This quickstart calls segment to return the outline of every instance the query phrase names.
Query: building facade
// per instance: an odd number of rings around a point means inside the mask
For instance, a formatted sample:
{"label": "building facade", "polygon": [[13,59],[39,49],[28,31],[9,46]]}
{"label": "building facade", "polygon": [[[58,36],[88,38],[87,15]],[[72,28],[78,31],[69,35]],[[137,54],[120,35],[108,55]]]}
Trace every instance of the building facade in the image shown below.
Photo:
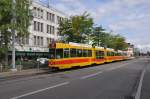
{"label": "building facade", "polygon": [[134,45],[133,45],[129,43],[128,43],[127,56],[129,57],[133,57],[134,55]]}
{"label": "building facade", "polygon": [[56,40],[58,40],[60,37],[58,31],[59,22],[65,18],[66,18],[66,15],[63,13],[49,6],[43,5],[37,2],[33,2],[31,7],[33,15],[33,20],[31,22],[31,26],[29,28],[30,36],[26,38],[22,38],[16,39],[16,51],[29,52],[48,52],[48,45],[51,41]]}

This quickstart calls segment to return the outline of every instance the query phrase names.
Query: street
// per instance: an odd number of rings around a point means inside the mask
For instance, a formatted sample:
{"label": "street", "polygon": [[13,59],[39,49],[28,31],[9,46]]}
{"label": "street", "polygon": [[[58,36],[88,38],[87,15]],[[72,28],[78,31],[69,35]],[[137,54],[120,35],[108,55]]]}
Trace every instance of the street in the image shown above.
{"label": "street", "polygon": [[131,96],[134,92],[140,76],[143,69],[147,64],[146,63],[146,59],[142,58],[138,59],[136,59],[125,61],[117,62],[90,67],[80,69],[70,70],[63,71],[55,73],[46,73],[41,75],[33,76],[11,80],[8,80],[0,82],[0,99],[126,99]]}

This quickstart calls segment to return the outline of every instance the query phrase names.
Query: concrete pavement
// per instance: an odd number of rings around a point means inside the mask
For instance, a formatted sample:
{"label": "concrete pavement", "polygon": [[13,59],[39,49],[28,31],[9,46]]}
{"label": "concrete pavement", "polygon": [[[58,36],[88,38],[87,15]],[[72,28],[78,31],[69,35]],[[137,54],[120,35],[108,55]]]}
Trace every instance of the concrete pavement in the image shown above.
{"label": "concrete pavement", "polygon": [[145,59],[139,59],[137,60],[132,60],[119,62],[108,64],[92,67],[75,70],[61,72],[49,74],[49,73],[41,75],[34,76],[23,78],[9,80],[3,81],[0,82],[0,89],[4,89],[0,91],[0,99],[42,99],[93,99],[126,99],[133,94],[134,89],[139,77],[141,74],[141,72],[145,66]]}
{"label": "concrete pavement", "polygon": [[150,99],[150,61],[145,65],[147,65],[145,74],[143,82],[143,84],[141,92],[141,99]]}
{"label": "concrete pavement", "polygon": [[49,72],[48,68],[44,68],[46,69],[30,69],[18,71],[14,72],[15,71],[4,72],[0,73],[0,81],[2,81],[12,79],[22,78],[30,76],[33,76],[40,75],[40,74]]}

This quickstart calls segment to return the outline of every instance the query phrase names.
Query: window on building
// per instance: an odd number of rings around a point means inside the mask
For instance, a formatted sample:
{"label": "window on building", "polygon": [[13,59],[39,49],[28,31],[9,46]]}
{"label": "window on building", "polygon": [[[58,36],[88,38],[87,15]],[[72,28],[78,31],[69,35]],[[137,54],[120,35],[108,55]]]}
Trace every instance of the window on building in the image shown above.
{"label": "window on building", "polygon": [[25,42],[28,46],[29,42],[29,37],[26,37],[25,40]]}
{"label": "window on building", "polygon": [[37,45],[40,45],[40,37],[38,35],[37,40]]}
{"label": "window on building", "polygon": [[36,43],[37,39],[36,41],[36,36],[34,36],[34,45],[38,44]]}
{"label": "window on building", "polygon": [[38,13],[38,17],[39,19],[41,15],[40,11],[40,8],[37,8]]}
{"label": "window on building", "polygon": [[49,33],[49,25],[47,25],[47,33]]}
{"label": "window on building", "polygon": [[55,34],[55,30],[54,26],[51,26],[51,34]]}
{"label": "window on building", "polygon": [[41,23],[41,32],[43,32],[43,23]]}
{"label": "window on building", "polygon": [[41,11],[41,16],[39,17],[43,18],[43,13],[44,15],[42,8]]}
{"label": "window on building", "polygon": [[37,30],[36,25],[36,21],[34,21],[34,30],[36,31]]}
{"label": "window on building", "polygon": [[51,21],[54,22],[55,22],[55,14],[52,14],[52,18]]}
{"label": "window on building", "polygon": [[53,14],[49,12],[47,12],[47,20],[52,21],[50,22],[55,22],[55,14]]}
{"label": "window on building", "polygon": [[43,37],[41,37],[41,46],[43,46]]}
{"label": "window on building", "polygon": [[57,16],[57,22],[58,24],[64,19],[62,17]]}
{"label": "window on building", "polygon": [[22,40],[22,44],[25,45],[25,38],[20,39]]}
{"label": "window on building", "polygon": [[51,34],[55,34],[55,27],[50,25],[47,25],[47,33]]}
{"label": "window on building", "polygon": [[41,25],[39,21],[38,23],[38,27],[37,30],[40,31],[41,26],[39,25]]}
{"label": "window on building", "polygon": [[34,7],[33,10],[33,16],[37,18],[43,18],[44,12],[41,8]]}
{"label": "window on building", "polygon": [[52,39],[51,38],[47,38],[47,45],[49,45],[52,41]]}
{"label": "window on building", "polygon": [[37,17],[38,13],[37,15],[37,8],[35,6],[33,9],[33,16],[36,17]]}
{"label": "window on building", "polygon": [[34,30],[35,31],[43,32],[43,23],[42,23],[35,21],[34,22],[34,28],[33,26]]}
{"label": "window on building", "polygon": [[47,38],[47,45],[49,45],[49,38]]}

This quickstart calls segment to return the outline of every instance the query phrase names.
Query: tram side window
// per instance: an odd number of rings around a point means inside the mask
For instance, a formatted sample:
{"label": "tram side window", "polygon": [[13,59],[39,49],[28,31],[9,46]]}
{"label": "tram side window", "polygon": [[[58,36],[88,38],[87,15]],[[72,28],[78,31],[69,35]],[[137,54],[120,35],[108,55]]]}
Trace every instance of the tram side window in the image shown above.
{"label": "tram side window", "polygon": [[107,52],[107,56],[114,56],[116,54],[113,52]]}
{"label": "tram side window", "polygon": [[100,52],[100,57],[101,59],[104,58],[104,51],[100,51],[99,54]]}
{"label": "tram side window", "polygon": [[98,50],[96,52],[96,59],[100,59],[100,54]]}
{"label": "tram side window", "polygon": [[114,53],[114,56],[117,56],[117,53]]}
{"label": "tram side window", "polygon": [[82,49],[77,49],[77,57],[82,57]]}
{"label": "tram side window", "polygon": [[77,56],[76,53],[76,49],[70,49],[70,57],[76,57]]}
{"label": "tram side window", "polygon": [[116,53],[115,56],[118,56],[118,53]]}
{"label": "tram side window", "polygon": [[110,52],[107,52],[107,56],[111,56]]}
{"label": "tram side window", "polygon": [[83,57],[88,57],[88,50],[83,50]]}
{"label": "tram side window", "polygon": [[111,56],[115,56],[115,53],[113,52],[111,52]]}
{"label": "tram side window", "polygon": [[118,53],[118,56],[122,56],[122,54],[120,53]]}
{"label": "tram side window", "polygon": [[51,59],[55,59],[55,49],[49,49],[49,58]]}
{"label": "tram side window", "polygon": [[92,50],[88,50],[88,57],[92,57]]}
{"label": "tram side window", "polygon": [[56,59],[64,58],[63,57],[63,49],[56,49]]}
{"label": "tram side window", "polygon": [[96,57],[97,59],[101,59],[104,58],[104,52],[102,51],[96,51]]}
{"label": "tram side window", "polygon": [[64,49],[64,58],[69,58],[69,49]]}

